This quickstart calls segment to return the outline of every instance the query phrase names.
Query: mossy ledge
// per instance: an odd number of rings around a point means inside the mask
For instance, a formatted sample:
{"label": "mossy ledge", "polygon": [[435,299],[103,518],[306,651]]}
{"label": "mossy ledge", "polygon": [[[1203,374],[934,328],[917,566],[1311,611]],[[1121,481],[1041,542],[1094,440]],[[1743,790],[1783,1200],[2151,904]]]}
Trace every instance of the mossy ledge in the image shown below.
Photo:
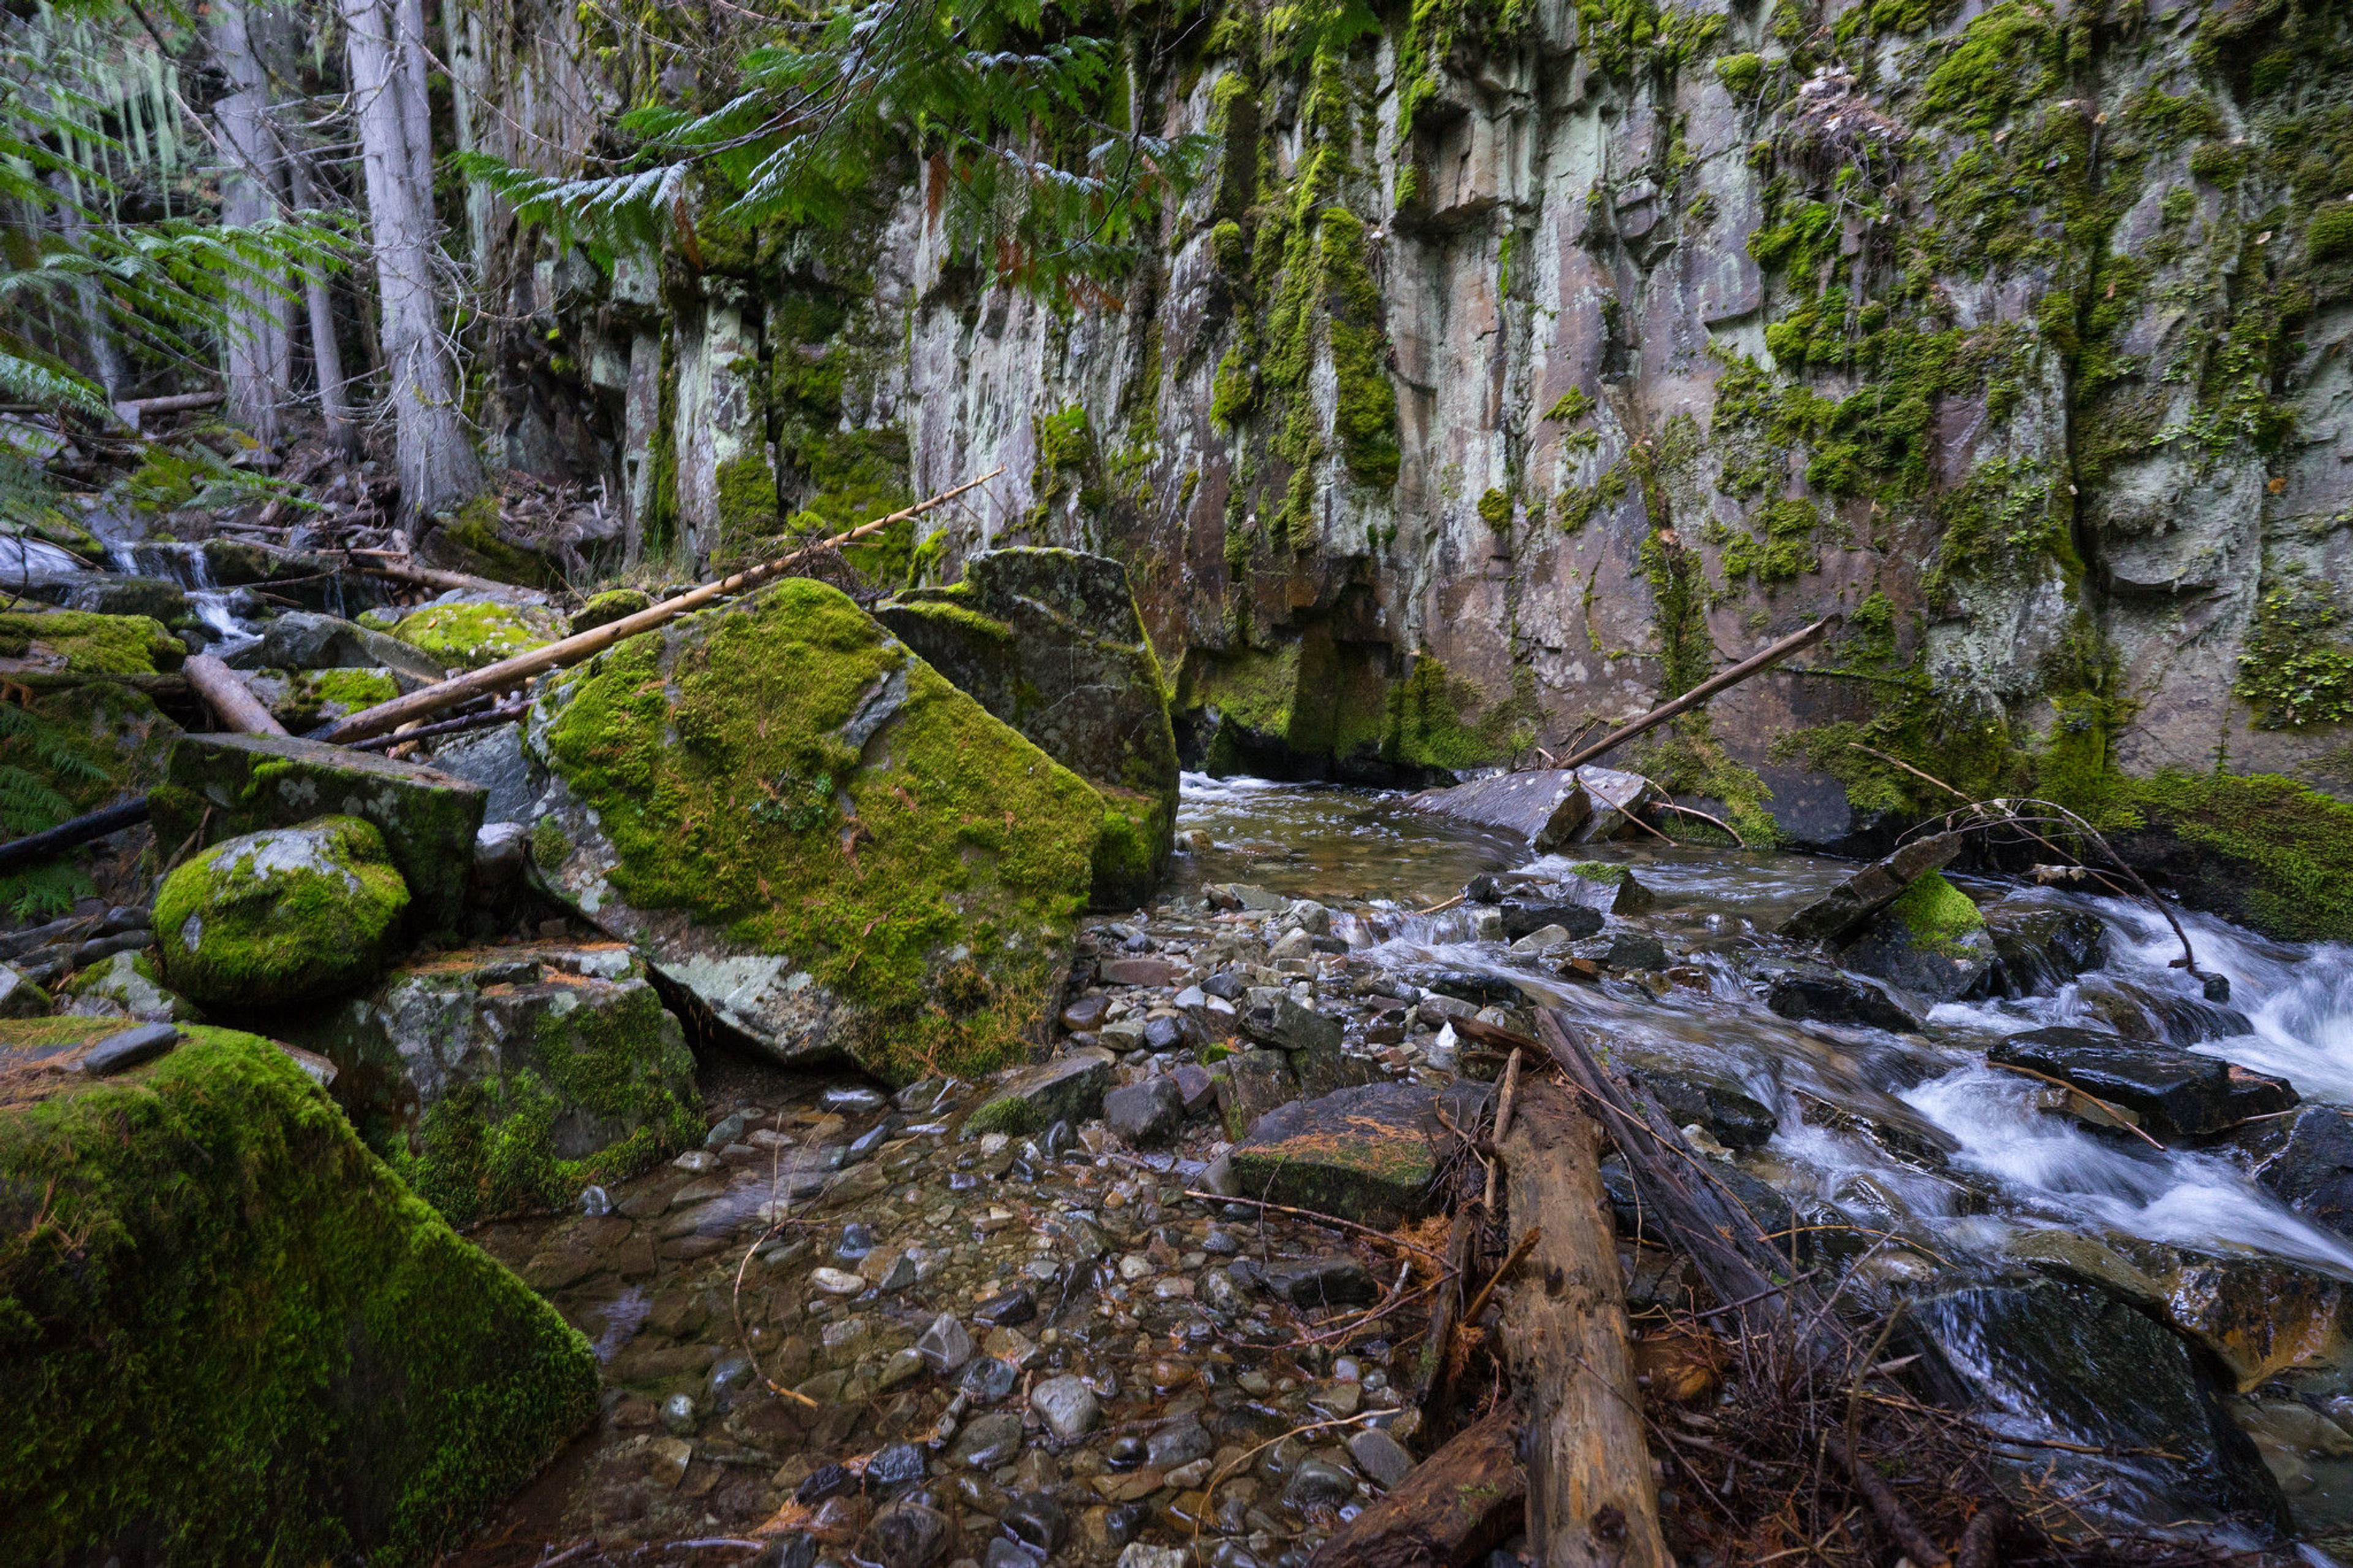
{"label": "mossy ledge", "polygon": [[[588,1344],[519,1280],[455,1234],[363,1146],[340,1111],[292,1061],[266,1039],[198,1027],[178,1049],[152,1067],[0,1116],[0,1358],[10,1396],[0,1404],[0,1500],[11,1560],[305,1563],[362,1556],[376,1566],[424,1563],[538,1468],[595,1413],[598,1375]],[[0,1050],[17,1040],[22,1026],[0,1024]]]}

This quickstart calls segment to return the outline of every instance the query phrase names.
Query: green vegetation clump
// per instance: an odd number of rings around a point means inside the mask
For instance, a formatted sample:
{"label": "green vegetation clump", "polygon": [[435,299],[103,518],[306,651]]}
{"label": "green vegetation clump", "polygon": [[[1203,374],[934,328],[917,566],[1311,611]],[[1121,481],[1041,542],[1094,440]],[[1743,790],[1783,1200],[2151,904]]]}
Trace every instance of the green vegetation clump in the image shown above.
{"label": "green vegetation clump", "polygon": [[1482,494],[1477,504],[1478,514],[1490,529],[1500,533],[1509,531],[1513,509],[1510,496],[1501,489],[1491,488]]}
{"label": "green vegetation clump", "polygon": [[2041,102],[2056,73],[2059,35],[2044,0],[2003,0],[1980,14],[1946,52],[1922,86],[1920,103],[1924,115],[1965,134],[1989,132],[2020,107]]}
{"label": "green vegetation clump", "polygon": [[2147,822],[2168,830],[2212,861],[2213,872],[2227,880],[2241,908],[2229,911],[2268,934],[2300,941],[2353,941],[2353,807],[2280,775],[2195,774],[2167,769],[2126,785],[2132,805]]}
{"label": "green vegetation clump", "polygon": [[185,650],[162,623],[145,616],[112,616],[83,611],[13,612],[0,613],[0,657],[37,659],[46,655],[61,658],[69,672],[95,674],[151,674],[176,668]]}
{"label": "green vegetation clump", "polygon": [[1552,404],[1542,417],[1544,422],[1571,423],[1582,418],[1596,405],[1594,399],[1580,388],[1573,387]]}
{"label": "green vegetation clump", "polygon": [[1800,500],[1787,500],[1768,504],[1758,516],[1763,525],[1761,533],[1736,535],[1727,542],[1722,556],[1722,567],[1726,579],[1736,580],[1753,575],[1758,583],[1767,584],[1786,581],[1821,569],[1814,542],[1821,519],[1813,503]]}
{"label": "green vegetation clump", "polygon": [[1329,314],[1327,330],[1337,385],[1335,427],[1344,465],[1361,482],[1379,489],[1395,485],[1402,459],[1398,442],[1396,390],[1387,366],[1388,342],[1381,324],[1382,300],[1366,263],[1366,241],[1363,219],[1337,205],[1324,208],[1319,223],[1318,252],[1322,284]]}
{"label": "green vegetation clump", "polygon": [[469,670],[486,667],[554,641],[565,629],[552,613],[491,603],[467,603],[430,605],[403,618],[393,634],[452,669]]}
{"label": "green vegetation clump", "polygon": [[356,987],[374,976],[396,937],[410,891],[389,860],[382,836],[373,825],[354,817],[325,816],[300,827],[265,830],[220,843],[173,870],[158,891],[154,912],[158,939],[171,986],[204,1006],[263,1007],[315,998]]}
{"label": "green vegetation clump", "polygon": [[[597,1373],[589,1345],[516,1278],[458,1236],[360,1143],[342,1112],[279,1047],[249,1035],[190,1026],[185,1042],[161,1061],[0,1116],[0,1352],[10,1368],[10,1396],[0,1404],[0,1502],[13,1557],[38,1563],[144,1553],[186,1563],[427,1563],[548,1461],[596,1412]],[[119,1029],[119,1020],[63,1018],[0,1025],[0,1043],[67,1043]]]}
{"label": "green vegetation clump", "polygon": [[1720,58],[1715,63],[1715,69],[1724,85],[1736,97],[1746,98],[1753,95],[1764,76],[1765,64],[1761,57],[1754,53],[1741,53]]}
{"label": "green vegetation clump", "polygon": [[[578,800],[596,811],[619,858],[609,877],[617,891],[638,909],[678,909],[762,952],[786,954],[852,1006],[845,1045],[870,1071],[900,1083],[932,1070],[973,1075],[1016,1058],[1059,978],[1058,944],[1085,901],[1103,798],[912,656],[837,589],[797,578],[748,600],[627,641],[564,682],[540,745]],[[904,679],[905,696],[892,721],[855,749],[840,734],[874,692]],[[790,809],[807,780],[828,779],[836,810],[812,824]]]}
{"label": "green vegetation clump", "polygon": [[2234,693],[2258,709],[2260,725],[2273,730],[2353,721],[2353,647],[2331,637],[2346,618],[2335,587],[2325,579],[2296,573],[2263,594],[2240,660]]}
{"label": "green vegetation clump", "polygon": [[733,561],[753,552],[754,546],[775,536],[779,527],[776,478],[765,455],[747,454],[719,464],[715,475],[719,531],[718,556]]}
{"label": "green vegetation clump", "polygon": [[2353,200],[2325,203],[2313,213],[2306,228],[2307,256],[2315,262],[2336,260],[2353,255]]}
{"label": "green vegetation clump", "polygon": [[1920,949],[1947,957],[1959,957],[1970,952],[1963,939],[1985,929],[1986,922],[1975,903],[1939,872],[1931,871],[1914,880],[1890,907],[1890,912],[1904,926]]}
{"label": "green vegetation clump", "polygon": [[469,570],[495,580],[530,588],[548,588],[559,585],[552,579],[546,562],[537,554],[509,542],[499,531],[499,500],[497,495],[485,493],[467,502],[458,511],[440,521],[438,530],[441,543],[460,554]]}
{"label": "green vegetation clump", "polygon": [[623,587],[606,590],[594,595],[568,618],[569,634],[576,635],[611,624],[651,607],[651,596],[641,589]]}

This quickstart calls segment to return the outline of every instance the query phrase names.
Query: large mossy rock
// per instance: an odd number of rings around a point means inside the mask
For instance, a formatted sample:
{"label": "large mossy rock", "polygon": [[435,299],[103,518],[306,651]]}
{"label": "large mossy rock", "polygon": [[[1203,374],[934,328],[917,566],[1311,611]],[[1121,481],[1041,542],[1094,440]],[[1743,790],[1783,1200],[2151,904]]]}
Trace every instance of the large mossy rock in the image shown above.
{"label": "large mossy rock", "polygon": [[617,1182],[701,1140],[693,1058],[680,1025],[648,982],[644,963],[624,944],[602,943],[489,948],[439,955],[393,973],[367,995],[346,1003],[295,1034],[297,1042],[331,1058],[338,1069],[337,1094],[368,1139],[421,1194],[456,1224],[517,1208],[567,1207],[588,1184]]}
{"label": "large mossy rock", "polygon": [[507,659],[568,635],[565,616],[545,605],[475,601],[441,603],[427,605],[400,619],[392,636],[401,643],[452,670],[471,670]]}
{"label": "large mossy rock", "polygon": [[363,1145],[335,1105],[278,1046],[248,1035],[199,1028],[161,1061],[100,1081],[29,1064],[66,1026],[114,1030],[111,1020],[0,1022],[0,1070],[13,1089],[0,1121],[0,1460],[1,1556],[11,1562],[423,1563],[537,1470],[596,1412],[597,1375],[590,1347],[521,1281],[457,1235]]}
{"label": "large mossy rock", "polygon": [[91,674],[148,674],[177,668],[186,651],[162,623],[145,616],[118,616],[82,611],[11,612],[0,615],[0,659],[21,660],[31,668]]}
{"label": "large mossy rock", "polygon": [[1466,1080],[1442,1089],[1412,1084],[1383,1083],[1343,1089],[1313,1100],[1293,1100],[1261,1116],[1231,1152],[1231,1168],[1238,1192],[1381,1227],[1428,1211],[1431,1187],[1442,1162],[1461,1142],[1445,1124],[1474,1125],[1490,1087]]}
{"label": "large mossy rock", "polygon": [[488,794],[480,785],[436,770],[324,743],[284,737],[208,734],[184,736],[173,748],[163,780],[150,795],[156,842],[167,856],[267,827],[291,826],[328,814],[357,817],[375,826],[411,895],[407,931],[414,936],[440,936],[456,931],[463,916],[475,838],[483,820]]}
{"label": "large mossy rock", "polygon": [[320,614],[290,611],[268,624],[259,645],[235,661],[237,668],[305,671],[348,669],[382,669],[390,671],[398,682],[395,696],[445,679],[447,663],[410,642],[369,626]]}
{"label": "large mossy rock", "polygon": [[1119,562],[1068,550],[1023,548],[978,552],[966,559],[962,583],[947,587],[910,590],[876,609],[879,619],[951,682],[1104,794],[1108,821],[1099,847],[1091,900],[1098,908],[1132,910],[1150,899],[1173,849],[1179,763],[1162,673]]}
{"label": "large mossy rock", "polygon": [[344,993],[372,981],[396,942],[410,895],[374,826],[354,817],[327,816],[296,827],[267,829],[218,844],[172,870],[158,891],[154,912],[164,972],[172,989],[203,1007],[236,1011],[275,1008]]}
{"label": "large mossy rock", "polygon": [[545,889],[609,932],[640,945],[657,971],[756,1048],[784,1062],[845,1054],[892,1083],[942,1070],[972,1077],[1018,1058],[1041,1040],[1064,977],[1076,916],[1087,898],[1104,805],[1094,790],[954,687],[835,588],[795,579],[731,607],[702,613],[630,639],[543,688],[528,719],[528,748],[549,778],[532,835],[533,868]]}

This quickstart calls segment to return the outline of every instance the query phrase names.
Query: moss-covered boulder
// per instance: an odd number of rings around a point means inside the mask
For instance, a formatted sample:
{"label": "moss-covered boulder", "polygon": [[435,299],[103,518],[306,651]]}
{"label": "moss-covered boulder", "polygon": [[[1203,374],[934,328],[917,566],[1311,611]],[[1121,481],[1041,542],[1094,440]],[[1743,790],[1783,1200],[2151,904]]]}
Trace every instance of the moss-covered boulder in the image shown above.
{"label": "moss-covered boulder", "polygon": [[1107,815],[1094,868],[1092,900],[1098,908],[1132,909],[1149,900],[1173,850],[1178,762],[1165,680],[1119,562],[1063,549],[1008,549],[973,554],[957,585],[908,590],[876,611],[892,631],[956,686],[1103,792]]}
{"label": "moss-covered boulder", "polygon": [[571,616],[568,624],[570,634],[576,635],[604,626],[651,607],[652,597],[642,590],[626,587],[607,590],[593,596]]}
{"label": "moss-covered boulder", "polygon": [[1978,994],[1989,983],[1998,955],[1991,932],[1975,903],[1939,872],[1931,871],[1916,879],[1903,893],[1866,924],[1862,934],[1839,951],[1838,961],[1842,966],[1888,982],[1913,994],[1936,1003]]}
{"label": "moss-covered boulder", "polygon": [[1344,1089],[1313,1099],[1294,1100],[1261,1115],[1230,1153],[1237,1192],[1381,1227],[1427,1211],[1433,1181],[1445,1157],[1460,1146],[1447,1124],[1472,1126],[1490,1087],[1466,1080],[1444,1089],[1387,1082]]}
{"label": "moss-covered boulder", "polygon": [[475,601],[430,605],[402,618],[392,635],[451,669],[467,670],[484,668],[566,636],[567,624],[562,614],[543,605]]}
{"label": "moss-covered boulder", "polygon": [[0,613],[0,658],[20,659],[34,667],[91,674],[150,674],[178,668],[186,651],[161,622],[144,616],[117,616],[81,611],[37,611]]}
{"label": "moss-covered boulder", "polygon": [[533,874],[546,889],[613,934],[641,945],[656,970],[759,1049],[785,1062],[844,1054],[893,1083],[941,1069],[970,1077],[1017,1059],[1041,1039],[1063,977],[1075,919],[1086,898],[1104,807],[1096,792],[946,681],[835,588],[794,579],[731,607],[704,612],[637,637],[545,685],[528,717],[527,747],[551,776],[532,836]]}
{"label": "moss-covered boulder", "polygon": [[462,919],[475,840],[484,816],[489,793],[480,785],[437,770],[320,742],[281,737],[209,734],[184,736],[172,749],[164,779],[150,795],[156,839],[167,854],[269,827],[292,826],[328,814],[357,817],[375,826],[412,898],[406,931],[417,937],[454,933]]}
{"label": "moss-covered boulder", "polygon": [[447,953],[395,972],[371,992],[297,1029],[295,1039],[335,1062],[340,1099],[372,1145],[451,1221],[464,1224],[484,1214],[570,1205],[588,1184],[616,1183],[701,1140],[693,1061],[681,1026],[650,986],[643,963],[622,943],[505,947]]}
{"label": "moss-covered boulder", "polygon": [[427,561],[480,577],[535,590],[559,586],[563,574],[530,543],[509,537],[501,531],[498,497],[484,494],[448,516],[432,520],[423,536],[420,550]]}
{"label": "moss-covered boulder", "polygon": [[161,1060],[105,1080],[40,1069],[40,1061],[122,1026],[115,1020],[57,1019],[0,1024],[0,1068],[13,1089],[0,1120],[0,1511],[8,1562],[312,1563],[363,1558],[375,1564],[422,1563],[542,1467],[596,1411],[597,1373],[587,1343],[518,1279],[458,1236],[360,1143],[343,1115],[295,1061],[266,1039],[199,1026]]}
{"label": "moss-covered boulder", "polygon": [[158,891],[154,913],[165,973],[173,988],[202,1006],[237,1009],[275,1007],[348,992],[373,979],[397,939],[410,896],[374,826],[354,817],[328,816],[300,827],[264,829],[214,847],[174,869]]}
{"label": "moss-covered boulder", "polygon": [[69,1015],[147,1022],[191,1022],[203,1016],[192,1003],[165,987],[153,950],[117,952],[72,974],[59,988],[60,1010]]}
{"label": "moss-covered boulder", "polygon": [[446,679],[446,663],[418,647],[367,625],[324,615],[296,611],[280,615],[265,627],[261,641],[248,656],[239,656],[239,666],[292,671],[386,670],[396,678],[398,692],[413,690]]}
{"label": "moss-covered boulder", "polygon": [[389,700],[418,684],[389,668],[337,668],[322,669],[256,669],[243,676],[246,686],[285,728],[298,733]]}

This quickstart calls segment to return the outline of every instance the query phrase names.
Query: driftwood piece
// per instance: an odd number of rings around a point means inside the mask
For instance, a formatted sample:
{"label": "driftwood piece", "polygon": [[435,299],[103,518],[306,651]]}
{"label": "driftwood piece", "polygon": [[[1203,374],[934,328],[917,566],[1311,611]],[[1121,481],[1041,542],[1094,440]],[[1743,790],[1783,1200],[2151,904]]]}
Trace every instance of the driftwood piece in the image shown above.
{"label": "driftwood piece", "polygon": [[1599,1127],[1569,1092],[1537,1076],[1519,1087],[1513,1127],[1499,1147],[1508,1173],[1508,1205],[1515,1226],[1540,1220],[1541,1232],[1515,1279],[1505,1334],[1513,1364],[1529,1402],[1527,1535],[1542,1568],[1666,1568],[1672,1562],[1661,1535],[1652,1468],[1637,1389],[1613,1229],[1599,1169]]}
{"label": "driftwood piece", "polygon": [[0,844],[0,871],[48,858],[75,847],[149,820],[149,799],[142,795],[138,799],[79,816],[47,829]]}
{"label": "driftwood piece", "polygon": [[1396,1489],[1340,1528],[1310,1559],[1310,1568],[1465,1568],[1497,1548],[1518,1529],[1527,1480],[1516,1453],[1521,1417],[1516,1408],[1507,1401],[1416,1467]]}
{"label": "driftwood piece", "polygon": [[181,669],[189,685],[231,731],[245,734],[287,736],[289,732],[254,695],[236,672],[213,655],[197,654],[186,658]]}
{"label": "driftwood piece", "polygon": [[634,635],[658,627],[681,615],[721,598],[744,592],[786,572],[819,551],[836,549],[938,506],[1002,473],[1001,468],[902,510],[692,591],[621,619],[405,695],[344,718],[323,739],[341,745],[382,733],[472,699],[512,689],[542,673],[578,662]]}
{"label": "driftwood piece", "polygon": [[1568,771],[1591,762],[1613,749],[1762,671],[1821,639],[1841,621],[1836,615],[1824,618],[1692,688],[1689,691],[1656,708],[1564,760],[1558,766]]}
{"label": "driftwood piece", "polygon": [[1466,1202],[1456,1208],[1450,1224],[1440,1284],[1434,1296],[1413,1397],[1426,1425],[1433,1430],[1449,1405],[1452,1335],[1460,1314],[1465,1277],[1477,1243],[1483,1212]]}

